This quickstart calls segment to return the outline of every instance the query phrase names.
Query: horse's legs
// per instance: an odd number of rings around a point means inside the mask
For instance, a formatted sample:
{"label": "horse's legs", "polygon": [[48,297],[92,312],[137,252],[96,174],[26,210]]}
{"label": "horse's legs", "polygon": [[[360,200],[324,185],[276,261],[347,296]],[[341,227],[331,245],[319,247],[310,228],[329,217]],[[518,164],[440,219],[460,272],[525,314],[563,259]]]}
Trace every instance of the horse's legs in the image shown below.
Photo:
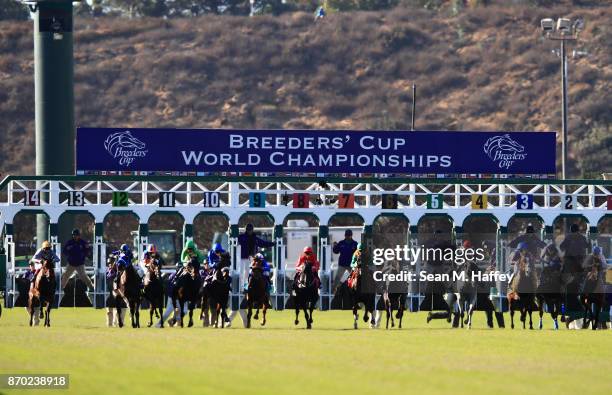
{"label": "horse's legs", "polygon": [[181,298],[180,298],[178,302],[179,308],[179,323],[180,327],[184,327],[183,315],[185,301]]}
{"label": "horse's legs", "polygon": [[251,327],[252,309],[252,303],[249,299],[249,301],[247,301],[247,322],[246,327],[249,328]]}
{"label": "horse's legs", "polygon": [[45,326],[50,327],[50,319],[51,303],[49,300],[47,303],[45,314]]}
{"label": "horse's legs", "polygon": [[136,312],[135,311],[136,305],[135,307],[135,302],[130,300],[129,303],[130,316],[133,329],[137,327],[137,325],[135,317]]}
{"label": "horse's legs", "polygon": [[297,299],[297,295],[294,301],[295,303],[295,316],[294,325],[298,325],[299,323],[299,318],[300,304]]}
{"label": "horse's legs", "polygon": [[598,301],[593,304],[594,312],[594,319],[592,325],[592,330],[596,330],[598,328],[599,320],[599,316],[601,308],[600,305],[599,301]]}
{"label": "horse's legs", "polygon": [[121,314],[120,300],[117,297],[116,302],[117,308],[116,306],[117,313],[117,317],[118,327],[121,328],[123,327],[123,322]]}
{"label": "horse's legs", "polygon": [[465,298],[463,294],[459,293],[457,304],[458,305],[459,313],[458,311],[460,322],[460,327],[463,328],[466,323],[467,325],[467,319],[465,319]]}
{"label": "horse's legs", "polygon": [[533,306],[534,301],[531,298],[529,301],[529,305],[527,309],[527,310],[529,317],[529,329],[532,330],[534,329],[533,326],[532,318]]}
{"label": "horse's legs", "polygon": [[312,303],[310,304],[309,313],[309,320],[310,326],[309,330],[311,328],[313,323],[313,319],[314,303]]}
{"label": "horse's legs", "polygon": [[264,303],[262,309],[262,317],[261,326],[265,326],[266,322],[266,316],[267,308],[267,303]]}
{"label": "horse's legs", "polygon": [[157,306],[157,310],[159,311],[160,321],[160,328],[162,328],[164,327],[163,308],[163,296],[159,298]]}
{"label": "horse's legs", "polygon": [[151,301],[149,301],[150,305],[149,309],[150,315],[150,320],[147,326],[150,327],[153,325],[153,321],[152,323],[154,312],[156,313],[156,305]]}
{"label": "horse's legs", "polygon": [[583,320],[582,329],[586,329],[588,325],[587,316],[591,313],[590,310],[590,304],[588,299],[585,299],[581,298],[581,302],[583,303],[584,311]]}
{"label": "horse's legs", "polygon": [[470,301],[468,311],[468,320],[467,324],[469,329],[473,328],[472,327],[472,319],[473,313],[475,309],[477,300],[477,293],[474,292],[470,297]]}
{"label": "horse's legs", "polygon": [[537,298],[538,303],[537,304],[539,315],[539,324],[538,326],[541,331],[543,328],[543,322],[544,308],[545,298],[541,295],[540,294]]}
{"label": "horse's legs", "polygon": [[253,318],[256,320],[260,319],[259,318],[259,312],[260,308],[258,308],[260,307],[256,308],[256,310],[255,314]]}
{"label": "horse's legs", "polygon": [[191,301],[188,302],[189,318],[188,327],[192,327],[194,325],[193,320],[193,314],[195,307],[195,302]]}
{"label": "horse's legs", "polygon": [[510,299],[509,303],[509,307],[511,322],[511,329],[514,329],[514,314],[515,312],[513,304],[512,306],[512,302]]}
{"label": "horse's legs", "polygon": [[29,322],[29,326],[33,326],[34,316],[34,310],[32,300],[30,300],[29,303],[28,310],[30,318]]}
{"label": "horse's legs", "polygon": [[358,313],[358,304],[354,302],[353,307],[354,327],[354,329],[358,329],[358,318],[359,320]]}

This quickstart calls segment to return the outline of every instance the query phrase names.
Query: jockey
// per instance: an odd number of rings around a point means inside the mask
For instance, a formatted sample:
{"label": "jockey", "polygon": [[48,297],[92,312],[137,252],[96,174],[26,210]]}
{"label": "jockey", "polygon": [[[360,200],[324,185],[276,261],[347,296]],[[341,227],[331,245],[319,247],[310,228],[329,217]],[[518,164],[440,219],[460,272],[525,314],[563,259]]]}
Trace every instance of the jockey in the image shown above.
{"label": "jockey", "polygon": [[128,267],[132,265],[132,262],[134,258],[133,254],[131,250],[127,244],[121,244],[120,250],[113,252],[113,255],[118,255],[117,264],[117,268],[120,270],[124,270]]}
{"label": "jockey", "polygon": [[321,282],[319,277],[318,272],[320,268],[320,264],[313,252],[311,247],[308,246],[303,249],[303,252],[300,256],[295,268],[296,272],[295,279],[294,283],[296,283],[299,276],[302,272],[306,263],[310,262],[312,266],[312,272],[314,276],[314,281],[317,289],[321,287]]}
{"label": "jockey", "polygon": [[249,272],[248,281],[249,283],[252,275],[252,269],[258,264],[260,264],[262,268],[262,273],[264,278],[266,282],[266,289],[268,293],[270,292],[272,287],[271,276],[271,267],[265,258],[262,253],[257,253],[253,258]]}
{"label": "jockey", "polygon": [[354,253],[350,265],[352,269],[354,269],[361,265],[362,261],[362,255],[363,255],[365,251],[365,247],[366,246],[361,243],[359,243],[357,247],[357,249]]}
{"label": "jockey", "polygon": [[606,276],[607,270],[607,264],[605,256],[603,255],[603,251],[600,246],[593,247],[592,254],[588,255],[584,262],[584,268],[586,272],[592,272],[596,273],[598,281],[605,283]]}
{"label": "jockey", "polygon": [[163,260],[158,252],[156,247],[154,244],[150,244],[145,252],[143,252],[141,259],[141,266],[143,270],[148,268],[149,264],[156,261],[159,266],[163,265]]}
{"label": "jockey", "polygon": [[41,249],[37,250],[33,257],[31,258],[31,262],[35,263],[35,268],[37,272],[42,266],[42,260],[50,260],[56,263],[60,261],[60,259],[52,249],[49,241],[45,240],[42,244]]}
{"label": "jockey", "polygon": [[31,288],[33,287],[33,283],[38,273],[42,267],[42,260],[50,260],[55,263],[60,262],[60,259],[57,255],[52,249],[49,241],[45,240],[42,244],[41,249],[37,250],[33,257],[31,258],[30,262],[34,264],[34,271],[31,283]]}
{"label": "jockey", "polygon": [[193,240],[188,240],[185,244],[181,254],[181,261],[185,267],[191,262],[191,258],[196,257],[199,263],[204,262],[204,256],[200,250],[198,250],[197,246]]}
{"label": "jockey", "polygon": [[224,252],[225,254],[225,251],[220,243],[215,243],[215,244],[208,254],[207,259],[208,264],[211,269],[215,270],[218,268],[219,264],[221,261],[221,257]]}
{"label": "jockey", "polygon": [[198,275],[200,275],[200,266],[204,261],[204,256],[200,250],[198,250],[196,245],[194,241],[191,239],[186,242],[184,247],[181,253],[181,261],[182,265],[178,265],[177,271],[169,278],[172,286],[183,273],[184,269],[188,267],[188,266],[192,266]]}
{"label": "jockey", "polygon": [[561,259],[558,251],[553,241],[542,251],[541,260],[544,267],[549,267],[555,270],[561,270]]}

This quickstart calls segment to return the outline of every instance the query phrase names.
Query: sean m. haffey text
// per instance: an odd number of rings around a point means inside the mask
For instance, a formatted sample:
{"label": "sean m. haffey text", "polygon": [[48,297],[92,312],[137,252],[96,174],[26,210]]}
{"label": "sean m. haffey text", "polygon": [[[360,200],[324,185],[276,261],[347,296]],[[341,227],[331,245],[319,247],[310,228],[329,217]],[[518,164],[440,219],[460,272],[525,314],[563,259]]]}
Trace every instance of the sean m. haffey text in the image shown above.
{"label": "sean m. haffey text", "polygon": [[[387,262],[406,262],[414,266],[419,261],[454,262],[458,267],[469,261],[480,262],[486,260],[483,248],[459,248],[455,249],[449,248],[427,248],[423,246],[412,248],[407,245],[398,245],[394,248],[377,248],[373,249],[372,263],[376,266],[382,266]],[[462,270],[454,270],[449,273],[443,273],[431,274],[424,270],[417,273],[412,271],[402,270],[398,273],[386,273],[382,270],[376,270],[372,273],[374,281],[397,281],[401,282],[424,281],[444,282],[461,280],[462,281],[505,281],[509,280],[508,275],[498,271],[494,271],[487,273],[479,271],[473,271],[470,278],[466,278],[466,272]]]}
{"label": "sean m. haffey text", "polygon": [[[185,165],[202,166],[255,166],[266,165],[281,168],[318,168],[341,167],[361,168],[372,167],[411,168],[428,168],[435,167],[448,168],[452,164],[450,155],[438,155],[428,154],[410,155],[385,152],[396,152],[406,148],[406,139],[401,137],[394,138],[369,135],[352,136],[348,135],[335,137],[319,136],[315,137],[311,136],[292,137],[282,136],[245,136],[237,134],[229,134],[229,144],[226,152],[181,151]],[[350,138],[357,139],[359,152],[354,152],[356,148]]]}

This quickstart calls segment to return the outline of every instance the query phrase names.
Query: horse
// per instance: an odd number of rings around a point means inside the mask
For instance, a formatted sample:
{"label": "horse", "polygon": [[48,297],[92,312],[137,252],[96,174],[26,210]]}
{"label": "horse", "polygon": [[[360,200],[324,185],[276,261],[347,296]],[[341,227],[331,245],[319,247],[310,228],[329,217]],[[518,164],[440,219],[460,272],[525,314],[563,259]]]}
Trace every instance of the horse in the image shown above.
{"label": "horse", "polygon": [[42,267],[37,273],[32,287],[30,288],[28,302],[28,308],[30,315],[29,325],[32,326],[34,321],[35,307],[40,307],[40,318],[43,318],[43,306],[45,307],[44,314],[44,326],[50,327],[50,313],[52,305],[54,301],[56,288],[56,281],[55,277],[54,264],[52,260],[43,260]]}
{"label": "horse", "polygon": [[153,260],[145,267],[147,268],[144,279],[144,293],[143,291],[144,298],[148,300],[150,305],[150,320],[147,326],[150,327],[153,325],[153,317],[154,313],[159,315],[161,317],[160,324],[160,328],[163,328],[163,317],[164,291],[160,267],[160,262],[157,260]]}
{"label": "horse", "polygon": [[[398,325],[398,329],[402,329],[402,323],[407,297],[407,284],[403,282],[400,284],[392,283],[384,284],[382,294],[385,312],[386,312],[386,329],[389,329],[389,324],[391,321],[391,328],[395,327],[395,322],[393,318],[393,310],[396,310],[395,318],[399,320]],[[400,272],[399,264],[396,262],[382,268],[384,272],[395,274]]]}
{"label": "horse", "polygon": [[212,277],[212,282],[203,285],[201,291],[201,317],[205,318],[210,307],[211,315],[210,324],[217,328],[219,327],[219,318],[221,318],[221,328],[224,328],[228,317],[226,310],[230,292],[231,290],[231,278],[229,274],[229,269],[225,268],[215,270]]}
{"label": "horse", "polygon": [[546,305],[553,321],[555,330],[559,329],[558,319],[557,318],[561,312],[561,306],[563,302],[563,286],[560,266],[545,265],[540,275],[536,292],[536,298],[539,314],[539,323],[538,327],[541,331],[543,325],[544,305]]}
{"label": "horse", "polygon": [[[476,282],[472,280],[472,274],[481,271],[474,261],[468,261],[463,264],[461,272],[462,277],[457,282],[457,295],[461,329],[466,325],[470,330],[472,326],[472,317],[477,303],[478,295],[478,288]],[[464,319],[466,310],[467,305],[467,318]]]}
{"label": "horse", "polygon": [[517,309],[521,312],[520,319],[523,324],[523,329],[525,329],[526,323],[526,314],[529,313],[529,323],[530,329],[533,329],[532,317],[532,313],[534,309],[535,301],[535,287],[533,277],[527,274],[527,260],[526,256],[522,256],[519,258],[518,267],[519,271],[515,275],[512,281],[513,285],[507,295],[511,319],[511,328],[514,329],[514,313]]}
{"label": "horse", "polygon": [[308,329],[312,329],[313,317],[313,311],[316,306],[318,298],[318,290],[315,281],[315,277],[312,271],[312,263],[306,260],[303,270],[297,277],[294,285],[295,305],[295,319],[294,324],[299,325],[299,312],[301,308],[304,312],[304,315]]}
{"label": "horse", "polygon": [[[141,288],[142,280],[134,268],[131,264],[118,273],[118,284],[115,290],[115,294],[117,298],[122,299],[129,308],[132,326],[132,328],[140,328],[139,317],[139,309],[141,301]],[[118,322],[118,326],[123,328],[123,321],[121,317],[121,308],[119,303],[116,304]]]}
{"label": "horse", "polygon": [[592,330],[596,330],[599,323],[599,315],[605,303],[605,280],[602,273],[606,273],[602,266],[606,264],[599,256],[589,256],[586,263],[587,271],[584,280],[579,298],[584,309],[583,324],[582,328],[586,329],[590,321]]}
{"label": "horse", "polygon": [[369,315],[371,315],[370,324],[371,329],[375,327],[375,316],[374,312],[375,306],[375,299],[376,291],[371,270],[362,261],[361,257],[357,266],[352,271],[348,280],[349,292],[352,302],[353,309],[352,307],[354,322],[353,329],[358,329],[358,312],[361,303],[364,307],[364,315],[363,320],[367,323],[369,319]]}
{"label": "horse", "polygon": [[177,280],[177,282],[172,291],[172,301],[175,312],[175,318],[178,313],[180,316],[180,320],[178,320],[180,327],[184,327],[183,314],[185,303],[188,303],[189,317],[188,327],[193,327],[193,311],[195,308],[199,287],[200,289],[200,284],[196,269],[192,265],[188,265],[185,270],[187,270]]}
{"label": "horse", "polygon": [[261,307],[263,316],[262,317],[261,326],[266,325],[266,313],[269,306],[269,297],[268,297],[266,281],[263,275],[263,269],[261,263],[252,264],[252,274],[248,284],[246,299],[248,312],[247,313],[247,328],[251,328],[251,323],[252,311],[254,307],[258,309],[254,317],[256,320],[258,319],[259,307]]}

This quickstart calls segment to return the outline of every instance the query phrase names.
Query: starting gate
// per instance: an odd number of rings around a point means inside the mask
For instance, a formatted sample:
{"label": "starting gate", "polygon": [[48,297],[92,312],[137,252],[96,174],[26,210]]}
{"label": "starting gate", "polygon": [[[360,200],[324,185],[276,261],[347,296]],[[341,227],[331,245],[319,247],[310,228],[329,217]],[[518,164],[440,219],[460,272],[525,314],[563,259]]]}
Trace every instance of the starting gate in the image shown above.
{"label": "starting gate", "polygon": [[[229,222],[228,237],[234,278],[240,274],[239,220],[246,214],[266,214],[273,219],[273,258],[276,286],[272,299],[277,309],[282,309],[290,293],[283,264],[284,253],[283,226],[286,217],[309,214],[317,218],[319,223],[316,249],[321,265],[322,288],[319,307],[329,309],[332,296],[332,271],[329,221],[334,215],[352,213],[363,219],[362,242],[371,242],[373,223],[380,216],[400,216],[409,222],[409,243],[416,244],[419,220],[430,215],[445,215],[452,221],[456,243],[462,242],[464,221],[470,216],[489,215],[497,224],[497,262],[505,262],[508,224],[513,217],[528,216],[538,218],[544,225],[543,239],[552,239],[554,220],[565,217],[582,218],[588,225],[589,238],[596,244],[598,224],[612,213],[612,181],[594,180],[470,179],[339,178],[251,177],[75,176],[9,176],[0,183],[0,229],[4,235],[2,243],[6,256],[6,304],[10,307],[16,295],[15,280],[21,269],[15,265],[14,217],[20,212],[45,213],[49,219],[50,240],[59,256],[58,219],[64,212],[88,212],[94,217],[93,266],[88,272],[95,278],[95,304],[102,308],[106,288],[104,279],[106,255],[106,247],[103,233],[105,217],[111,213],[133,212],[139,220],[138,251],[143,252],[147,245],[148,220],[155,213],[179,213],[184,219],[183,241],[193,238],[193,220],[201,213],[225,215]],[[236,309],[243,292],[235,281],[231,306]],[[497,293],[491,297],[501,301],[503,285],[498,283]],[[62,272],[59,263],[55,271]]]}

